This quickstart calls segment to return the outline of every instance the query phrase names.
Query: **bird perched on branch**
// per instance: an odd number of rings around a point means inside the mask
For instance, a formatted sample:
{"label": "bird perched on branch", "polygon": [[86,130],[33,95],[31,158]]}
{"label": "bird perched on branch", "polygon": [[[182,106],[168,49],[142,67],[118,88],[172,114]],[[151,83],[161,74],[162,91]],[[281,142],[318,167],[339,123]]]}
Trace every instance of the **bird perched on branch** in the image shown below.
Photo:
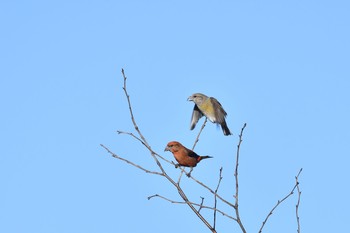
{"label": "bird perched on branch", "polygon": [[201,160],[209,158],[213,158],[210,156],[200,156],[193,151],[185,147],[180,143],[176,141],[172,141],[167,144],[167,145],[164,151],[168,151],[172,152],[175,158],[178,163],[174,166],[176,167],[180,166],[191,167],[191,169],[187,176],[189,176],[192,171],[193,167],[197,167],[196,166]]}
{"label": "bird perched on branch", "polygon": [[211,122],[218,124],[220,124],[222,129],[225,136],[231,135],[231,133],[226,123],[225,118],[227,114],[220,103],[213,97],[209,97],[203,94],[199,93],[195,93],[188,98],[188,101],[193,101],[195,104],[192,115],[191,124],[190,128],[192,131],[195,127],[198,121],[203,115],[208,118]]}

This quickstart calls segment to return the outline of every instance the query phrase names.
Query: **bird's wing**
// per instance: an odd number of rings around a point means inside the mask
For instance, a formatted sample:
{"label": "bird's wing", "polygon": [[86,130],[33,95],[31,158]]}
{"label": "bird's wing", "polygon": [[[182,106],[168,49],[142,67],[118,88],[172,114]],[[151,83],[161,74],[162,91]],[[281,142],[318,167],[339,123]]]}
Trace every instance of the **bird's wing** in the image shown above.
{"label": "bird's wing", "polygon": [[210,99],[212,103],[215,113],[216,122],[219,123],[221,123],[225,121],[225,118],[227,114],[218,100],[212,97],[210,97]]}
{"label": "bird's wing", "polygon": [[188,152],[188,156],[191,157],[196,158],[196,159],[200,156],[193,151],[188,149],[187,148]]}
{"label": "bird's wing", "polygon": [[195,127],[198,121],[203,115],[201,111],[199,109],[195,103],[195,105],[193,110],[192,117],[190,127],[190,128],[192,131]]}

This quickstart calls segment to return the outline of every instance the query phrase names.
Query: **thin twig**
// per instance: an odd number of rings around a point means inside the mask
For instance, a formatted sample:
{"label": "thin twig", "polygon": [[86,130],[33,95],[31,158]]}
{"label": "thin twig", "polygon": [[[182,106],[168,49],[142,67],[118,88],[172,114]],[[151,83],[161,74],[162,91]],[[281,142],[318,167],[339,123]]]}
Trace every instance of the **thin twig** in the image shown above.
{"label": "thin twig", "polygon": [[[275,206],[274,206],[266,217],[262,224],[261,229],[260,227],[259,233],[261,233],[263,228],[264,228],[265,225],[270,216],[272,215],[274,210],[283,202],[287,199],[293,194],[295,189],[298,187],[298,183],[296,183],[290,192],[291,193],[288,193],[285,197],[280,200],[278,200]],[[300,169],[297,176],[296,177],[297,180],[299,176],[302,170],[303,169]]]}
{"label": "thin twig", "polygon": [[235,205],[231,203],[223,198],[213,190],[203,183],[195,178],[196,177],[191,176],[190,178],[200,185],[208,190],[208,191],[214,195],[223,202],[231,207],[235,208]]}
{"label": "thin twig", "polygon": [[184,172],[184,170],[181,170],[178,180],[177,184],[180,185],[180,183],[182,176]]}
{"label": "thin twig", "polygon": [[[139,129],[138,125],[136,123],[133,113],[131,104],[130,97],[127,91],[126,87],[126,83],[127,77],[125,76],[124,69],[122,69],[122,72],[124,80],[124,84],[123,88],[125,95],[127,99],[129,110],[130,116],[133,123],[135,129],[141,138],[142,144],[146,146],[146,148],[150,151],[151,155],[155,161],[158,166],[161,170],[164,175],[165,171],[163,167],[157,158],[155,153],[147,142],[143,135]],[[131,135],[133,136],[132,133]]]}
{"label": "thin twig", "polygon": [[[214,195],[214,209],[215,207],[214,214],[213,227],[215,230],[216,226],[216,217],[217,201],[217,197],[218,196]],[[219,174],[219,178],[217,186],[215,190],[215,194],[217,194],[221,181],[223,177],[222,176],[222,172],[223,168],[221,166]]]}
{"label": "thin twig", "polygon": [[199,138],[205,126],[206,126],[207,119],[205,116],[205,119],[201,128],[195,140],[194,144],[192,148],[193,151],[195,147],[199,140]]}
{"label": "thin twig", "polygon": [[128,106],[131,119],[135,129],[139,135],[143,144],[143,146],[144,144],[149,151],[150,151],[151,155],[162,172],[164,175],[165,171],[163,167],[159,161],[156,156],[156,154],[152,149],[143,135],[140,130],[138,126],[134,117],[131,103],[129,93],[128,95],[126,83],[127,79],[127,78],[124,72],[124,69],[122,69],[122,73],[124,81],[123,89],[128,103]]}
{"label": "thin twig", "polygon": [[146,169],[141,166],[134,163],[126,159],[121,157],[110,151],[107,147],[102,144],[99,145],[108,151],[107,152],[113,156],[113,157],[123,161],[129,164],[142,170],[147,173],[163,176],[163,173],[158,173],[160,172],[153,171]]}
{"label": "thin twig", "polygon": [[145,138],[139,129],[139,128],[136,123],[133,113],[132,107],[131,106],[130,97],[127,91],[127,87],[126,84],[127,78],[124,72],[124,69],[122,69],[122,74],[124,79],[124,83],[123,88],[125,95],[127,99],[129,110],[130,115],[135,129],[137,131],[141,138],[144,143],[148,146],[149,146]]}
{"label": "thin twig", "polygon": [[239,209],[239,188],[238,175],[239,159],[240,151],[240,147],[242,142],[243,132],[247,124],[245,123],[243,126],[239,135],[239,141],[237,146],[236,161],[236,165],[234,174],[235,178],[235,185],[236,189],[235,200],[235,209],[237,221],[243,233],[246,233],[246,231],[240,218]]}
{"label": "thin twig", "polygon": [[[215,191],[206,185],[202,182],[198,180],[194,177],[192,175],[188,177],[198,184],[206,189],[215,196],[223,202],[233,208],[235,208],[235,205],[232,203],[231,203],[219,195],[220,194],[215,193]],[[180,169],[188,176],[189,173],[186,172],[184,168],[180,166],[179,169]],[[174,163],[171,164],[175,165]]]}
{"label": "thin twig", "polygon": [[[190,202],[189,202],[191,205],[200,207],[204,209],[207,209],[214,210],[226,217],[227,217],[233,220],[237,221],[234,217],[229,215],[222,211],[218,209],[212,208],[214,207],[206,206],[201,204]],[[160,195],[156,194],[155,195],[149,196],[148,199],[149,200],[155,197],[158,197],[167,201],[174,204],[189,204],[186,202],[176,201],[172,200]]]}
{"label": "thin twig", "polygon": [[299,208],[300,202],[301,192],[300,190],[298,178],[300,173],[301,173],[302,169],[303,168],[301,168],[297,176],[295,177],[297,189],[298,194],[298,198],[296,206],[296,217],[298,229],[297,227],[297,233],[300,233],[300,225],[299,212]]}
{"label": "thin twig", "polygon": [[134,138],[144,145],[144,146],[148,147],[147,146],[143,140],[142,140],[134,134],[130,132],[128,132],[117,130],[117,133],[120,134],[125,134],[130,136]]}
{"label": "thin twig", "polygon": [[204,217],[195,209],[193,205],[189,200],[182,189],[181,189],[179,185],[178,185],[167,175],[166,174],[166,178],[177,188],[178,192],[181,197],[185,202],[192,210],[201,220],[213,233],[216,233],[216,231]]}
{"label": "thin twig", "polygon": [[140,142],[144,146],[149,150],[156,156],[163,160],[164,161],[170,164],[176,165],[171,161],[166,159],[162,156],[155,152],[146,144],[138,137],[132,133],[123,131],[119,131],[118,129],[117,133],[120,134],[125,134],[130,136],[134,138]]}

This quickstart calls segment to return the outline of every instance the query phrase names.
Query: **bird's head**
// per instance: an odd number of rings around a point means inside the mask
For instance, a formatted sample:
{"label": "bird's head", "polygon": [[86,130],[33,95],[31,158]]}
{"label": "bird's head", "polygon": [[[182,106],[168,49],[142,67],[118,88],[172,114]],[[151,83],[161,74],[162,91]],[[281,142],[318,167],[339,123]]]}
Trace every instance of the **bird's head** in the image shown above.
{"label": "bird's head", "polygon": [[193,101],[196,104],[200,104],[207,98],[209,98],[205,95],[200,93],[194,93],[196,94],[192,94],[190,97],[189,96],[187,100],[189,101]]}
{"label": "bird's head", "polygon": [[177,151],[180,146],[182,146],[181,143],[180,143],[176,141],[172,141],[168,143],[164,151],[169,151],[173,152]]}

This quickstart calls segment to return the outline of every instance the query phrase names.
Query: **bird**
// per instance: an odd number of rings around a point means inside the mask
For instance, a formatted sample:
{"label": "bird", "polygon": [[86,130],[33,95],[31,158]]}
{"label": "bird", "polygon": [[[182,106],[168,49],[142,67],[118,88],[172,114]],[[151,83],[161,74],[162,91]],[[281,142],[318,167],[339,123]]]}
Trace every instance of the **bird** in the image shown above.
{"label": "bird", "polygon": [[190,167],[191,169],[189,173],[187,174],[189,177],[193,169],[193,167],[196,167],[199,162],[204,159],[210,158],[214,158],[211,156],[199,156],[198,154],[182,145],[180,142],[175,141],[171,141],[166,146],[164,151],[168,151],[172,152],[178,164],[175,165],[176,169],[179,166]]}
{"label": "bird", "polygon": [[196,93],[187,98],[188,101],[193,101],[195,104],[193,111],[192,116],[190,127],[191,130],[193,130],[199,120],[203,115],[212,122],[218,124],[216,125],[221,125],[221,127],[225,136],[231,135],[231,133],[226,123],[225,118],[227,114],[218,100],[213,97],[209,97],[201,93]]}

